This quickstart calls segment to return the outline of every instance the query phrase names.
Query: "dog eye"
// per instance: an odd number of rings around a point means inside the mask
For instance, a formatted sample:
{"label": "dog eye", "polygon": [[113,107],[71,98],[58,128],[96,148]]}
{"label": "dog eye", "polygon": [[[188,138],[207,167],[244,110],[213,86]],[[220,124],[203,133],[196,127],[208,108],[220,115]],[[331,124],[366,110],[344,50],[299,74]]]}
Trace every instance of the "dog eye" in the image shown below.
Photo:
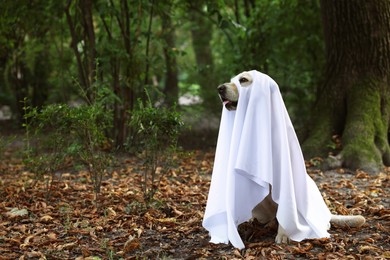
{"label": "dog eye", "polygon": [[249,81],[247,78],[243,77],[239,79],[239,81],[241,84]]}

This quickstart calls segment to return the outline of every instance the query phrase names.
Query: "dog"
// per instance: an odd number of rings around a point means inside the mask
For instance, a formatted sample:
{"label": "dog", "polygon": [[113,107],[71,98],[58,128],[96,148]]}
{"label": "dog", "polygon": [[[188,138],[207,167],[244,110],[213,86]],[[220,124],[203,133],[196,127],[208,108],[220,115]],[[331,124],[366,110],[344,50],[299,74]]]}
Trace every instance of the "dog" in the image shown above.
{"label": "dog", "polygon": [[[272,187],[270,187],[270,193],[257,205],[252,209],[252,220],[256,219],[258,222],[267,226],[271,226],[275,223],[277,223],[276,214],[279,206],[272,199]],[[239,91],[237,86],[234,83],[230,82],[228,83],[223,83],[217,87],[218,94],[223,104],[227,110],[232,111],[236,110],[237,108],[239,97]],[[328,229],[334,224],[343,227],[361,227],[365,222],[365,218],[360,215],[345,216],[332,214],[330,222],[328,225]],[[242,72],[238,77],[242,88],[250,88],[253,81],[251,74],[247,72]],[[290,239],[286,233],[280,225],[278,225],[278,229],[275,241],[277,243],[289,243]]]}

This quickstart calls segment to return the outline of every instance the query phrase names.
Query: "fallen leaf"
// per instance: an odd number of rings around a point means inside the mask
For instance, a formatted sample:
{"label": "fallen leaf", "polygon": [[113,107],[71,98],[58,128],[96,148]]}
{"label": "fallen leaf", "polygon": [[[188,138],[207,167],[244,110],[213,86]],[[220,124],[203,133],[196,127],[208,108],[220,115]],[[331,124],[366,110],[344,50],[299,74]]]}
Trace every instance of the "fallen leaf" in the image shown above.
{"label": "fallen leaf", "polygon": [[5,214],[11,218],[14,218],[15,217],[28,215],[28,213],[27,209],[23,209],[13,208],[8,212]]}
{"label": "fallen leaf", "polygon": [[51,240],[57,240],[57,234],[52,232],[48,234],[47,233],[47,237]]}
{"label": "fallen leaf", "polygon": [[107,212],[108,217],[113,217],[117,216],[117,212],[116,214],[115,210],[112,209],[112,207],[110,207],[106,209],[106,214]]}
{"label": "fallen leaf", "polygon": [[160,219],[155,219],[158,221],[162,223],[175,223],[176,221],[176,219],[174,218],[158,218]]}
{"label": "fallen leaf", "polygon": [[63,250],[72,248],[76,246],[77,246],[77,242],[69,242],[71,243],[62,244],[64,245],[59,245],[57,246],[57,250]]}
{"label": "fallen leaf", "polygon": [[130,235],[124,245],[123,250],[123,251],[127,253],[139,248],[140,247],[140,243],[138,238],[134,238],[136,237]]}
{"label": "fallen leaf", "polygon": [[21,247],[19,248],[23,250],[27,248],[30,244],[30,240],[35,237],[33,236],[35,235],[31,235],[27,237],[24,239],[23,245],[22,243],[19,247]]}
{"label": "fallen leaf", "polygon": [[365,246],[360,246],[358,249],[359,253],[370,253],[379,252],[380,250],[380,249],[374,246],[364,245]]}
{"label": "fallen leaf", "polygon": [[382,257],[386,259],[390,259],[390,251],[385,251],[384,253],[383,251]]}
{"label": "fallen leaf", "polygon": [[36,251],[32,250],[34,251],[28,252],[26,254],[28,258],[31,258],[38,257],[40,259],[46,259],[45,255],[41,252],[40,251]]}
{"label": "fallen leaf", "polygon": [[41,222],[47,223],[52,221],[53,219],[54,218],[49,215],[44,215],[46,216],[42,216],[40,219]]}

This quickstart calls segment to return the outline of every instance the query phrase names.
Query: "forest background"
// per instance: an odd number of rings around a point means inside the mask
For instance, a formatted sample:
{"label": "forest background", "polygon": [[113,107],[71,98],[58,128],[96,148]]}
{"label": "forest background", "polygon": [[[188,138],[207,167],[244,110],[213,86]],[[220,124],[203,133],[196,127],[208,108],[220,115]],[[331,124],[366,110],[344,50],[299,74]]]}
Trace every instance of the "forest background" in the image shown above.
{"label": "forest background", "polygon": [[[137,99],[144,99],[146,90],[155,105],[171,106],[175,103],[179,104],[177,108],[189,115],[194,120],[193,125],[198,125],[199,121],[205,122],[219,116],[221,109],[215,87],[242,71],[256,69],[270,75],[278,82],[296,128],[300,129],[304,124],[315,96],[316,86],[320,83],[324,65],[324,47],[318,1],[243,1],[155,1],[68,1],[62,5],[54,1],[6,1],[2,3],[0,47],[0,104],[10,106],[12,110],[12,118],[21,121],[24,114],[22,101],[25,97],[32,106],[40,108],[45,105],[56,103],[78,104],[94,102],[96,89],[104,89],[115,97],[106,104],[108,111],[113,113],[113,123],[116,129],[110,135],[116,147],[123,145],[128,137],[124,122],[131,117],[131,111],[137,108]],[[188,101],[194,105],[188,106]]]}
{"label": "forest background", "polygon": [[[340,122],[338,131],[321,123],[322,117],[310,116],[327,83],[349,94],[347,84],[330,81],[328,57],[340,58],[328,49],[330,36],[323,33],[324,25],[336,20],[340,26],[329,26],[327,30],[343,28],[335,42],[344,43],[344,35],[356,33],[350,39],[362,44],[360,36],[372,39],[363,29],[360,35],[350,28],[361,28],[356,16],[347,16],[355,27],[343,23],[345,10],[356,10],[363,6],[372,17],[377,17],[375,3],[384,3],[383,14],[390,10],[389,3],[379,0],[352,4],[348,1],[337,1],[327,6],[325,1],[289,0],[245,1],[181,0],[92,0],[40,1],[10,0],[0,2],[0,199],[0,251],[5,258],[43,258],[112,259],[146,257],[198,258],[219,257],[235,258],[328,257],[339,258],[348,255],[355,257],[372,256],[388,258],[389,192],[388,159],[390,155],[387,138],[389,116],[386,109],[377,115],[384,118],[379,137],[361,138],[372,141],[371,150],[357,147],[358,155],[348,157],[357,171],[341,168],[344,161],[335,155],[343,149],[342,138],[344,124]],[[309,241],[283,246],[274,245],[274,233],[252,224],[241,227],[240,232],[248,247],[246,251],[239,251],[227,246],[209,244],[207,232],[200,226],[209,185],[222,105],[216,90],[217,86],[243,71],[253,69],[267,73],[277,82],[300,140],[315,127],[330,129],[329,133],[321,134],[321,141],[309,147],[334,160],[333,166],[336,170],[325,174],[317,167],[325,162],[322,157],[308,158],[307,165],[310,175],[327,195],[325,199],[332,212],[342,214],[363,214],[368,222],[365,229],[334,230],[331,239]],[[351,109],[334,107],[330,114],[346,115]],[[382,35],[373,29],[373,34],[387,39],[390,31],[387,26]],[[376,145],[380,151],[374,162],[369,157]],[[363,62],[367,56],[346,44]],[[322,102],[323,107],[331,107],[332,97]],[[347,103],[348,97],[339,95],[338,103]],[[362,165],[369,165],[370,175],[360,169]],[[362,129],[353,128],[347,133],[363,133]],[[376,48],[387,53],[382,60],[388,61],[387,48]],[[330,16],[340,10],[338,21]],[[390,15],[382,15],[384,24]],[[390,97],[387,91],[382,91],[383,96]],[[381,66],[382,70],[388,73],[388,67]],[[334,50],[343,50],[336,44]],[[336,79],[344,77],[334,73]],[[373,22],[368,29],[376,28]]]}

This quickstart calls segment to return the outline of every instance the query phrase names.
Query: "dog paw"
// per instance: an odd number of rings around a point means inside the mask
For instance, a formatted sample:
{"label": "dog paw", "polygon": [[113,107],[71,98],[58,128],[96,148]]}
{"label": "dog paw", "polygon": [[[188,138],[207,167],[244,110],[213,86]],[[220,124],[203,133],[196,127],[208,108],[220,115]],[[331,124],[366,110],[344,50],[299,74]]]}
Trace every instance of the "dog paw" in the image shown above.
{"label": "dog paw", "polygon": [[290,238],[289,240],[288,236],[284,235],[277,235],[275,239],[275,242],[278,244],[289,244],[290,242]]}
{"label": "dog paw", "polygon": [[283,228],[279,225],[277,235],[275,239],[275,242],[278,244],[288,244],[290,243],[290,239]]}

